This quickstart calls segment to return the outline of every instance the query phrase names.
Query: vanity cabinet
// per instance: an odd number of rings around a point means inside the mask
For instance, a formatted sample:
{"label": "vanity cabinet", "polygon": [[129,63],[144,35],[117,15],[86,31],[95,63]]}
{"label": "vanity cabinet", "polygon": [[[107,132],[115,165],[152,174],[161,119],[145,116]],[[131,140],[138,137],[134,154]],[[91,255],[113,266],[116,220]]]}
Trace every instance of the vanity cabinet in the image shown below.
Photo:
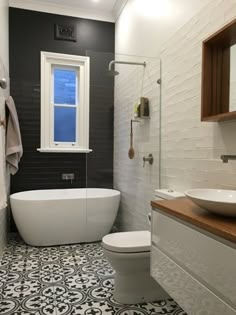
{"label": "vanity cabinet", "polygon": [[236,244],[232,242],[216,236],[174,216],[168,214],[157,208],[153,208],[152,215],[152,234],[151,257],[151,275],[176,301],[189,315],[236,315]]}

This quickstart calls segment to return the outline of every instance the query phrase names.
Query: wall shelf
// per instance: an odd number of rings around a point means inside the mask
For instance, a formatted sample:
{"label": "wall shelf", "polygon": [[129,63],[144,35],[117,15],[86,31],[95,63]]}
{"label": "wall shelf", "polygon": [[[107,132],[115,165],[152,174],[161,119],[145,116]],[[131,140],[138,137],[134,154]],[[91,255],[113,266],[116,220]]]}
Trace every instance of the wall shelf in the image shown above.
{"label": "wall shelf", "polygon": [[232,46],[236,44],[236,19],[231,22],[203,41],[202,50],[202,98],[201,117],[201,121],[218,122],[236,119],[236,111],[230,111],[230,62],[231,54],[230,50]]}
{"label": "wall shelf", "polygon": [[209,122],[219,122],[232,120],[236,120],[236,111],[231,112],[225,113],[215,115],[202,117],[202,121]]}

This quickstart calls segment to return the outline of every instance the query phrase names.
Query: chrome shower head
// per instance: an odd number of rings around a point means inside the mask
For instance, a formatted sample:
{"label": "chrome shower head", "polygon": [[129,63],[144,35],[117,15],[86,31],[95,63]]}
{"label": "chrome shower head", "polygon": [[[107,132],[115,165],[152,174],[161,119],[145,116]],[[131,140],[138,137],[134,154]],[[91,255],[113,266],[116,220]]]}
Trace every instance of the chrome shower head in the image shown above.
{"label": "chrome shower head", "polygon": [[[109,63],[108,71],[107,72],[108,76],[113,76],[113,77],[119,74],[119,72],[115,70],[114,69],[114,65],[117,64],[135,65],[141,65],[145,67],[146,66],[146,62],[140,63],[133,62],[121,61],[114,61],[114,60]],[[113,70],[112,68],[113,66]]]}
{"label": "chrome shower head", "polygon": [[115,70],[107,70],[107,75],[111,77],[118,75],[119,75],[119,72]]}

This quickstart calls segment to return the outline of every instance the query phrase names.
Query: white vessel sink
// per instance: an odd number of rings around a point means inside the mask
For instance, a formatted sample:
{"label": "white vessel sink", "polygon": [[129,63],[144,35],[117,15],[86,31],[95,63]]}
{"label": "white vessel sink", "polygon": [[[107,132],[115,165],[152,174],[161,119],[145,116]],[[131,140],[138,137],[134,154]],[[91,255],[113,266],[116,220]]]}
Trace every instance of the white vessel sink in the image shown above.
{"label": "white vessel sink", "polygon": [[185,192],[185,195],[189,198],[197,205],[211,212],[222,215],[227,216],[235,216],[236,218],[236,191],[230,190],[205,189],[193,189]]}

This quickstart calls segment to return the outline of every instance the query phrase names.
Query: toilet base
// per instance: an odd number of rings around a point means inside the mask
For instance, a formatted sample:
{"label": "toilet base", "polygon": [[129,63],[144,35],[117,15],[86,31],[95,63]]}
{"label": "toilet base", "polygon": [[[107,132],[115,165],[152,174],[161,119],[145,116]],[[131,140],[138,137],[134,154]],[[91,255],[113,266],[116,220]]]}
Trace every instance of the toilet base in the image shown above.
{"label": "toilet base", "polygon": [[148,272],[138,273],[139,274],[133,273],[128,274],[116,273],[115,278],[114,299],[118,302],[124,304],[134,304],[148,302],[152,302],[160,300],[169,299],[170,297],[166,291],[152,278]]}

